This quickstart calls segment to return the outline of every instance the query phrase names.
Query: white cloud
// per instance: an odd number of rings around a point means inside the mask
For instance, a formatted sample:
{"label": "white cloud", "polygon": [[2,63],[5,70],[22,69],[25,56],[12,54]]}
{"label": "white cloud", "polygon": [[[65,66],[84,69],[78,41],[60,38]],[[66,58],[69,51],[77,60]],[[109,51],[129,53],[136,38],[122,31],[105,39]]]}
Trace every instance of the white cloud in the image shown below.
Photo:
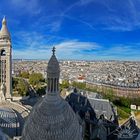
{"label": "white cloud", "polygon": [[79,4],[84,5],[89,4],[95,1],[93,0],[80,0],[81,3]]}
{"label": "white cloud", "polygon": [[[64,16],[71,17],[71,20],[76,20],[74,19],[81,21],[93,29],[95,29],[96,25],[100,25],[101,30],[102,29],[118,31],[130,31],[140,27],[140,1],[138,0],[127,0],[123,1],[119,0],[120,1],[108,0],[80,0],[78,1],[77,1],[68,7],[66,9],[63,14]],[[92,13],[93,11],[93,15],[92,15],[94,18],[94,13],[96,13],[96,18],[87,19],[89,18],[87,18],[85,13],[84,13],[85,15],[81,14],[79,17],[79,14],[75,15],[75,17],[72,17],[70,13],[76,8],[79,9],[78,12],[82,9],[87,9],[88,6],[93,6]],[[94,6],[98,6],[99,11],[97,8],[95,8],[96,10],[94,11]]]}
{"label": "white cloud", "polygon": [[67,15],[63,15],[63,18],[66,18],[77,22],[82,24],[86,26],[92,30],[96,30],[95,29],[92,24],[91,24],[88,22],[87,22],[84,20],[77,18]]}
{"label": "white cloud", "polygon": [[71,41],[66,41],[56,45],[56,48],[60,50],[64,50],[62,49],[67,50],[79,50],[84,49],[88,50],[95,49],[100,47],[97,43],[89,42],[83,42],[76,40],[69,40]]}
{"label": "white cloud", "polygon": [[[105,60],[111,60],[115,59],[124,60],[140,60],[139,53],[140,49],[139,47],[139,43],[133,44],[115,44],[109,47],[106,46],[106,47],[100,45],[95,42],[84,42],[76,40],[66,40],[68,41],[63,41],[59,43],[55,43],[54,46],[56,47],[56,54],[59,59],[77,59],[92,60],[96,59]],[[13,58],[32,59],[49,59],[52,53],[51,50],[53,46],[53,45],[48,45],[44,43],[42,44],[36,41],[32,42],[34,43],[28,43],[31,44],[27,47],[29,48],[19,49],[13,49]]]}
{"label": "white cloud", "polygon": [[99,1],[100,4],[105,6],[107,10],[108,11],[106,15],[103,15],[96,20],[104,26],[103,29],[113,30],[118,31],[131,31],[137,28],[140,28],[140,7],[137,5],[140,5],[140,1],[138,0],[127,0],[119,2],[120,1],[107,0],[103,1]]}
{"label": "white cloud", "polygon": [[115,44],[110,47],[107,48],[99,51],[98,53],[100,54],[101,59],[113,60],[117,59],[118,60],[140,60],[139,52],[140,50],[139,45],[140,47],[139,43],[134,43],[132,44]]}
{"label": "white cloud", "polygon": [[[55,43],[56,50],[57,56],[58,54],[59,59],[88,59],[93,55],[84,53],[84,51],[91,51],[98,48],[101,48],[101,46],[93,42],[81,42],[77,40],[68,40],[70,41],[66,41],[56,44]],[[16,58],[33,59],[46,59],[50,57],[51,53],[50,49],[54,46],[45,45],[47,46],[38,46],[37,48],[29,47],[26,49],[22,50],[14,49],[13,52],[13,57]]]}
{"label": "white cloud", "polygon": [[39,14],[41,11],[40,1],[38,0],[12,0],[10,1],[13,7],[18,9],[19,11],[20,9],[20,13],[25,13],[23,12],[33,15]]}

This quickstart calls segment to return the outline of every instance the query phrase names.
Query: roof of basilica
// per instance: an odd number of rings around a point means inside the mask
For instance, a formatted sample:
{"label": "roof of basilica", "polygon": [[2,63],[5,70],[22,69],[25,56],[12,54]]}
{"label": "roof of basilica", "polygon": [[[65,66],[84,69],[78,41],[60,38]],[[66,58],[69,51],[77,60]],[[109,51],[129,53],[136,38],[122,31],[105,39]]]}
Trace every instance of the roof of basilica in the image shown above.
{"label": "roof of basilica", "polygon": [[115,116],[116,118],[115,110],[114,110],[112,105],[109,101],[109,100],[104,99],[100,99],[89,97],[85,97],[87,96],[82,95],[79,93],[74,92],[72,93],[68,96],[66,97],[66,101],[68,101],[70,105],[71,105],[74,110],[80,112],[78,111],[83,110],[85,113],[90,107],[90,111],[93,110],[92,112],[94,112],[92,116],[94,116],[94,118],[100,118],[101,115],[104,115],[108,120],[112,120],[112,121],[116,119]]}
{"label": "roof of basilica", "polygon": [[140,138],[140,131],[138,127],[134,118],[134,117],[131,116],[126,122],[117,128],[112,132],[108,135],[108,139],[114,139],[114,136],[117,136],[117,140],[139,140]]}
{"label": "roof of basilica", "polygon": [[0,128],[0,140],[9,140],[9,137],[4,133],[3,132]]}
{"label": "roof of basilica", "polygon": [[[17,103],[5,101],[4,102],[0,102],[0,127],[2,131],[3,132],[9,136],[11,138],[13,138],[15,136],[21,136],[22,129],[23,127],[24,121],[28,115],[29,114],[26,108],[25,108],[19,104]],[[1,136],[0,139],[1,140]]]}
{"label": "roof of basilica", "polygon": [[12,137],[16,135],[16,130],[15,132],[16,126],[16,122],[17,118],[13,110],[9,108],[2,107],[2,109],[0,106],[0,126],[3,131],[4,132],[10,136]]}
{"label": "roof of basilica", "polygon": [[[26,122],[23,130],[22,139],[25,140],[36,140],[34,139],[41,140],[81,140],[82,134],[81,126],[80,126],[77,118],[76,115],[72,109],[66,101],[60,97],[60,95],[59,91],[56,90],[56,92],[54,95],[51,91],[48,95],[49,90],[47,93],[44,98],[37,103],[33,108]],[[54,75],[48,75],[50,76],[49,79],[52,77],[51,81],[53,81],[54,77],[59,77],[59,64],[53,52],[53,55],[50,60],[48,65],[48,69],[51,74],[51,70],[53,73],[54,71]],[[56,67],[57,70],[53,69]],[[54,89],[54,84],[53,87]]]}

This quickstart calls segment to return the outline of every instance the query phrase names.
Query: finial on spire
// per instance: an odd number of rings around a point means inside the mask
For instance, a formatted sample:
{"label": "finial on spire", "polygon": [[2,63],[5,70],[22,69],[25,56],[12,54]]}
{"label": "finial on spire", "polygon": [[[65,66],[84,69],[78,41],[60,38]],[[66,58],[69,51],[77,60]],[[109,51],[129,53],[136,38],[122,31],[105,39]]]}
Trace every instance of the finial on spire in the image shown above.
{"label": "finial on spire", "polygon": [[6,17],[4,15],[2,22],[2,24],[6,24]]}
{"label": "finial on spire", "polygon": [[54,56],[55,54],[55,50],[56,48],[54,46],[52,50],[53,54]]}

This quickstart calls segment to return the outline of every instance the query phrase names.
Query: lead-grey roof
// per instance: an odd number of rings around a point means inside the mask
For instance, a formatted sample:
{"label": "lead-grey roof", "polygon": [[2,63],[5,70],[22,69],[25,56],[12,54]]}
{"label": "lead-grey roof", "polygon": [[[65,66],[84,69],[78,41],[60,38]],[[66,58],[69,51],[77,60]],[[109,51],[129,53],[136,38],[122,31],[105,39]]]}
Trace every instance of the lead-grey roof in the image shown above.
{"label": "lead-grey roof", "polygon": [[26,122],[24,127],[22,136],[22,140],[81,140],[82,138],[82,131],[77,118],[71,107],[70,107],[68,103],[59,96],[51,97],[46,95],[43,99],[43,100],[36,104],[30,114]]}
{"label": "lead-grey roof", "polygon": [[117,128],[112,132],[108,135],[108,138],[113,139],[114,136],[117,136],[117,140],[139,140],[140,136],[139,138],[140,134],[140,131],[137,125],[136,124],[135,119],[132,117],[130,117],[126,122]]}
{"label": "lead-grey roof", "polygon": [[17,119],[15,114],[13,110],[8,108],[3,107],[1,108],[0,106],[0,126],[3,132],[5,133],[11,137],[15,136],[16,134],[16,130],[17,128],[16,129],[17,120],[15,119]]}
{"label": "lead-grey roof", "polygon": [[9,140],[8,136],[4,133],[3,133],[1,129],[0,130],[0,140]]}
{"label": "lead-grey roof", "polygon": [[[83,112],[87,112],[85,111],[90,110],[92,111],[94,115],[92,116],[94,120],[97,116],[98,119],[101,115],[103,115],[107,118],[106,119],[113,121],[115,119],[116,115],[114,109],[112,105],[109,101],[110,100],[103,99],[91,98],[87,96],[88,97],[81,95],[79,94],[81,93],[71,93],[70,95],[66,97],[66,99],[75,111],[76,112],[80,110],[83,110]],[[96,117],[95,115],[96,113]]]}
{"label": "lead-grey roof", "polygon": [[102,99],[90,98],[88,99],[91,105],[96,113],[97,118],[98,118],[103,114],[108,120],[112,119],[110,120],[114,120],[114,114],[115,116],[114,112],[115,113],[111,104],[109,101],[110,100]]}

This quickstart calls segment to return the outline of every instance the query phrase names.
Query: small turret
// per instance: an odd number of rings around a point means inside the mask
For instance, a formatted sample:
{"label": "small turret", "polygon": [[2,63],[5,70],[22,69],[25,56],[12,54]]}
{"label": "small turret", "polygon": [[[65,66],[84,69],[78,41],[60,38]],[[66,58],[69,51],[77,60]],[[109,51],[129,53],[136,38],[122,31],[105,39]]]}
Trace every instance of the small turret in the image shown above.
{"label": "small turret", "polygon": [[9,39],[10,41],[10,34],[7,27],[7,22],[5,16],[2,21],[2,27],[0,31],[0,39]]}
{"label": "small turret", "polygon": [[59,63],[55,55],[55,47],[53,47],[52,51],[53,53],[48,63],[47,71],[47,75],[48,87],[48,93],[58,93],[59,91],[59,80],[60,70]]}

